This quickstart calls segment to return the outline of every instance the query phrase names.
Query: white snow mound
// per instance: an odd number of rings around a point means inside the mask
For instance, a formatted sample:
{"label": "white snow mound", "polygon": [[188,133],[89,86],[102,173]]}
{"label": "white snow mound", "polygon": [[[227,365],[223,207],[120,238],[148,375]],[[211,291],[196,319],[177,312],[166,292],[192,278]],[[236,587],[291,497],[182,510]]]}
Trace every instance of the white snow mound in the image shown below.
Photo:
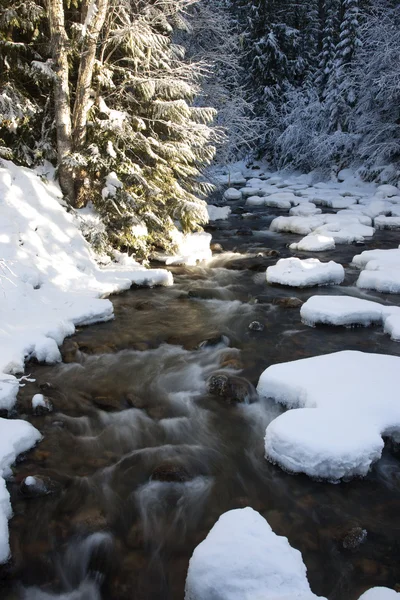
{"label": "white snow mound", "polygon": [[400,248],[384,250],[379,249],[367,251],[353,257],[353,264],[363,270],[360,275],[357,282],[358,287],[366,289],[372,289],[384,293],[392,293],[396,294],[400,293]]}
{"label": "white snow mound", "polygon": [[293,257],[292,258],[280,259],[275,266],[268,267],[266,274],[267,283],[277,284],[295,287],[308,287],[322,285],[340,284],[344,279],[344,271],[343,266],[332,261],[325,263],[313,258],[303,260]]}
{"label": "white snow mound", "polygon": [[293,408],[272,421],[266,430],[265,443],[266,458],[291,472],[302,472],[312,477],[336,481],[340,479],[366,475],[372,463],[380,458],[384,444],[382,435],[394,435],[400,433],[400,400],[397,382],[400,358],[395,356],[349,351],[335,353],[274,365],[262,372],[257,388],[260,396],[271,398],[289,408]]}
{"label": "white snow mound", "polygon": [[333,237],[329,236],[312,233],[308,235],[296,243],[292,243],[289,249],[308,252],[314,252],[330,250],[335,248],[335,241]]}
{"label": "white snow mound", "polygon": [[307,578],[306,568],[299,551],[291,547],[287,539],[274,533],[266,520],[257,512],[250,508],[230,510],[221,516],[204,541],[195,549],[190,561],[186,583],[185,600],[314,600],[319,598],[312,593]]}
{"label": "white snow mound", "polygon": [[313,296],[306,301],[302,306],[300,310],[302,321],[306,324],[313,326],[317,324],[327,324],[337,326],[343,326],[360,325],[367,326],[382,322],[382,306],[378,303],[362,299],[346,296]]}
{"label": "white snow mound", "polygon": [[231,213],[231,208],[227,206],[223,207],[219,207],[212,205],[208,205],[207,208],[208,213],[210,221],[223,220],[227,219]]}
{"label": "white snow mound", "polygon": [[400,593],[398,593],[394,590],[384,587],[374,587],[364,593],[360,596],[359,600],[400,600]]}

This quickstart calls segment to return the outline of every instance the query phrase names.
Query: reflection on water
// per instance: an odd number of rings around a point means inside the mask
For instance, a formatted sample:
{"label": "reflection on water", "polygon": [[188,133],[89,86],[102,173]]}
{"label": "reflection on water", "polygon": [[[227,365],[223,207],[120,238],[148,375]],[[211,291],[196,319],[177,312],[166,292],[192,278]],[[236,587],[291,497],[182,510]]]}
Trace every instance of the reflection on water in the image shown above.
{"label": "reflection on water", "polygon": [[[252,225],[261,235],[236,236],[231,233],[245,222],[236,214],[212,233],[227,252],[216,255],[210,265],[186,268],[173,267],[176,284],[173,288],[131,290],[114,298],[116,320],[78,331],[62,348],[65,363],[55,367],[30,365],[30,371],[37,381],[21,389],[17,410],[43,432],[45,440],[14,468],[14,480],[9,484],[15,515],[10,524],[13,561],[0,571],[0,594],[3,599],[50,600],[183,600],[187,564],[195,546],[202,541],[223,511],[250,505],[266,517],[276,533],[288,536],[290,543],[303,553],[313,591],[332,600],[353,600],[373,584],[394,587],[399,581],[400,540],[399,535],[400,465],[395,449],[389,448],[367,478],[336,486],[286,474],[264,460],[263,439],[266,426],[282,409],[265,400],[242,404],[209,393],[207,382],[212,374],[226,375],[234,385],[256,384],[262,371],[271,364],[350,348],[400,355],[400,348],[377,328],[343,330],[335,327],[308,328],[300,322],[298,308],[288,308],[283,300],[293,296],[306,301],[316,290],[297,290],[265,285],[265,269],[277,260],[276,255],[290,256],[286,245],[300,236],[264,235],[272,216],[254,208]],[[318,294],[344,293],[399,304],[399,298],[361,292],[353,286],[358,272],[349,268],[346,277],[346,288],[320,288]],[[53,483],[53,494],[28,499],[20,493],[20,482],[31,474]],[[30,400],[40,387],[51,399],[56,411],[46,416],[32,418]],[[356,550],[345,549],[341,540],[355,526],[368,530],[367,540]],[[346,245],[337,249],[334,258],[347,266],[358,249]],[[390,233],[377,233],[373,246],[394,246]],[[261,332],[248,329],[254,320],[265,326]],[[321,260],[333,257],[322,252]]]}

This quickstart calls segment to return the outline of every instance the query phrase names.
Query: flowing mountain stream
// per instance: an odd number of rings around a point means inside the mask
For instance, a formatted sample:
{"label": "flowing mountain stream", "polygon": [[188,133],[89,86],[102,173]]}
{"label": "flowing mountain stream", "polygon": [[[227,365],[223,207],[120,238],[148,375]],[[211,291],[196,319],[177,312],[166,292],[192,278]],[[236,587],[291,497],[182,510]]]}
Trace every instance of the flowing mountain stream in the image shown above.
{"label": "flowing mountain stream", "polygon": [[[243,201],[229,203],[234,211],[228,220],[215,222],[209,229],[218,245],[212,262],[194,267],[172,267],[175,283],[171,288],[134,289],[112,298],[116,320],[78,330],[62,347],[64,362],[56,366],[28,364],[26,371],[34,380],[20,389],[16,413],[34,424],[44,434],[42,442],[18,461],[9,484],[14,515],[10,523],[11,561],[0,570],[0,595],[4,600],[61,598],[71,600],[183,600],[189,557],[224,511],[249,505],[261,513],[277,534],[287,536],[291,545],[301,551],[313,592],[333,600],[354,600],[366,589],[375,585],[399,586],[400,532],[400,464],[395,445],[386,446],[383,456],[365,479],[337,484],[314,481],[305,476],[288,474],[264,459],[263,437],[267,424],[283,410],[272,402],[258,399],[255,390],[260,374],[268,365],[346,349],[400,355],[400,346],[383,333],[382,328],[307,327],[301,323],[298,302],[288,301],[292,296],[303,301],[316,294],[347,294],[399,305],[399,297],[362,292],[354,286],[359,271],[349,266],[353,256],[364,249],[397,247],[397,235],[380,231],[362,248],[344,244],[333,251],[316,255],[322,260],[333,259],[347,267],[343,286],[301,289],[267,285],[264,271],[280,257],[293,255],[286,245],[300,236],[269,233],[270,220],[281,212],[274,209],[254,208],[244,217]],[[210,376],[217,373],[229,376],[231,395],[223,398],[206,386]],[[53,403],[53,412],[33,416],[31,398],[41,392]],[[40,478],[49,494],[34,493],[21,483],[29,476]],[[367,538],[361,545],[352,540],[359,528],[367,530]],[[264,326],[261,332],[248,326],[256,320]],[[246,398],[246,402],[228,401],[234,397]]]}

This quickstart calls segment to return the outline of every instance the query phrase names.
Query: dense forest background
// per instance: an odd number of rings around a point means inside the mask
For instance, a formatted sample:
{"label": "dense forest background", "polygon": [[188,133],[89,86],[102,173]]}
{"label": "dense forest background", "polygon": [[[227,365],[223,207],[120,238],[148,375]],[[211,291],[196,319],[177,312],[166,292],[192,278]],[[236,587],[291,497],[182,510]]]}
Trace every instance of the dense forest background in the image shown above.
{"label": "dense forest background", "polygon": [[266,158],[273,168],[294,168],[307,172],[316,170],[330,178],[349,165],[358,168],[365,179],[392,182],[399,181],[400,133],[400,5],[399,0],[223,0],[24,0],[12,2],[0,0],[0,156],[30,167],[47,160],[56,166],[63,193],[72,210],[91,203],[103,218],[104,230],[86,232],[90,241],[103,250],[111,245],[145,256],[156,246],[173,247],[175,230],[193,231],[207,221],[205,199],[213,187],[203,172],[212,162],[226,163],[245,158]]}

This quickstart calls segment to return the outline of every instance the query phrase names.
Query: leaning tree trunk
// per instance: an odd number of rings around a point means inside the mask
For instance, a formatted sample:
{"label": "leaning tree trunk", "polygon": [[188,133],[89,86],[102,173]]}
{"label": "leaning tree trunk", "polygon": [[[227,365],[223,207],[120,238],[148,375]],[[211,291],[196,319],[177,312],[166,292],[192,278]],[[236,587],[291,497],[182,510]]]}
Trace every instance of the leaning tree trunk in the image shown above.
{"label": "leaning tree trunk", "polygon": [[48,0],[48,9],[52,54],[55,75],[54,86],[54,100],[57,138],[58,170],[60,185],[63,192],[69,202],[73,205],[75,201],[74,181],[72,170],[68,167],[67,160],[72,151],[72,140],[71,117],[69,86],[68,43],[68,38],[65,28],[63,0]]}
{"label": "leaning tree trunk", "polygon": [[82,148],[86,140],[87,122],[87,115],[90,108],[90,94],[98,40],[100,33],[105,21],[109,0],[86,0],[83,10],[87,22],[86,27],[86,32],[83,44],[83,50],[80,61],[72,121],[73,127],[73,137],[74,149],[78,151]]}

